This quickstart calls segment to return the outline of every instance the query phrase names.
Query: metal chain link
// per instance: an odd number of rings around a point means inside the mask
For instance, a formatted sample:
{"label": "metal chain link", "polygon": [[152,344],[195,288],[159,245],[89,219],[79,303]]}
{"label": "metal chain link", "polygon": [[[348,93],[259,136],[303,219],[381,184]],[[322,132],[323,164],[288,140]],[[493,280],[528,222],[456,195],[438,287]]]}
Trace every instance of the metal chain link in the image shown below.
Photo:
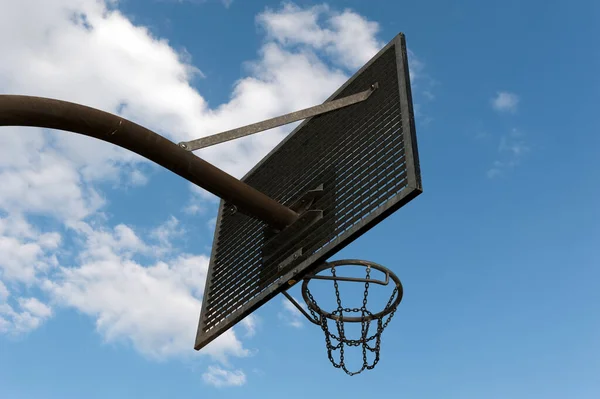
{"label": "metal chain link", "polygon": [[[369,282],[365,282],[365,287],[362,306],[359,308],[345,308],[342,306],[339,289],[338,282],[334,279],[334,285],[337,307],[331,314],[335,319],[337,334],[332,333],[329,329],[328,319],[325,315],[315,311],[309,305],[308,309],[316,324],[319,324],[325,335],[326,346],[329,360],[335,368],[341,368],[349,375],[355,375],[360,373],[366,369],[371,370],[376,366],[380,359],[381,337],[382,332],[388,325],[395,313],[396,309],[392,309],[384,322],[383,320],[384,316],[374,318],[374,314],[367,309],[368,298]],[[350,339],[345,336],[344,323],[343,321],[344,313],[361,313],[361,335],[359,339]],[[362,345],[362,357],[363,363],[361,368],[357,371],[349,371],[345,364],[345,345],[352,347],[357,347]],[[396,285],[388,301],[384,310],[388,310],[392,305],[396,295],[398,294],[398,288]],[[368,337],[371,323],[376,320],[376,330],[371,337]],[[307,289],[308,298],[314,305],[318,305],[311,292]],[[366,272],[366,280],[370,279],[371,268],[367,265]],[[369,364],[368,357],[368,353],[374,353],[374,358],[371,364]],[[331,271],[333,278],[337,277],[336,276],[335,266],[332,264]],[[339,351],[339,362],[334,359],[333,352]],[[375,339],[374,346],[368,344]],[[331,341],[336,341],[339,343],[335,344]]]}

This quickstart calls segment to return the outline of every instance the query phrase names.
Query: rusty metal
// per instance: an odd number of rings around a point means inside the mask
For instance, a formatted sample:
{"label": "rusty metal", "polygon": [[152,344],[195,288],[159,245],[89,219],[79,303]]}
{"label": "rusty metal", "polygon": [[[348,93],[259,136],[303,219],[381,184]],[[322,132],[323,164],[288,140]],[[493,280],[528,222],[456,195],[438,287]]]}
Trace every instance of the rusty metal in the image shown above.
{"label": "rusty metal", "polygon": [[367,100],[370,96],[378,87],[378,83],[374,83],[370,88],[359,93],[331,101],[326,102],[322,104],[273,118],[213,135],[186,142],[180,142],[179,146],[189,151],[193,151],[257,133],[266,130],[333,111]]}
{"label": "rusty metal", "polygon": [[[306,317],[310,311],[309,321],[319,324],[325,335],[326,346],[328,357],[333,366],[341,369],[351,376],[358,374],[365,370],[372,370],[380,360],[381,335],[392,319],[403,296],[403,287],[398,277],[389,269],[376,263],[362,260],[352,259],[337,261],[323,264],[305,278],[302,285],[302,295],[308,307],[308,312],[302,312]],[[352,308],[342,306],[338,281],[345,281],[336,275],[336,266],[365,266],[366,273],[362,305],[363,306]],[[308,288],[309,281],[314,278],[316,274],[329,268],[333,278],[337,307],[334,311],[328,312],[319,307],[314,297]],[[375,313],[367,309],[369,288],[372,281],[370,275],[372,269],[385,273],[394,283],[394,287],[386,305],[382,311]],[[350,371],[345,362],[345,349],[349,347],[361,347],[363,360],[362,367],[355,371]],[[350,338],[347,334],[345,323],[361,323],[361,333],[359,338]],[[288,297],[296,307],[300,306],[292,299]],[[349,314],[360,314],[360,316],[346,316]],[[328,319],[334,323],[328,323]],[[335,325],[335,331],[331,331]]]}
{"label": "rusty metal", "polygon": [[[318,267],[303,279],[302,286],[302,296],[309,310],[314,312],[326,318],[347,323],[357,323],[379,319],[395,312],[403,297],[403,288],[400,279],[389,269],[377,263],[358,259],[346,259],[331,262],[327,262]],[[385,286],[389,284],[391,278],[394,284],[394,291],[387,305],[382,311],[375,313],[369,312],[360,316],[348,316],[345,314],[360,313],[362,309],[358,308],[342,308],[340,296],[337,281],[358,282],[365,282],[365,287],[363,305],[366,309],[369,285],[374,283]],[[320,308],[311,293],[308,287],[309,282],[314,279],[325,279],[334,281],[334,286],[336,289],[336,298],[338,302],[338,311],[328,312]],[[357,278],[338,276],[335,269],[341,266],[347,267],[352,266],[364,267],[366,271],[366,278]],[[370,277],[371,270],[377,270],[386,275],[386,281],[375,280]],[[321,275],[317,274],[327,270],[331,270],[331,276]]]}
{"label": "rusty metal", "polygon": [[250,186],[244,183],[165,138],[148,129],[116,115],[78,104],[48,98],[14,95],[0,95],[0,126],[24,126],[57,129],[81,134],[111,143],[136,153],[160,165],[187,180],[218,196],[229,203],[238,207],[240,211],[258,219],[277,229],[283,229],[291,224],[298,218],[298,214]]}
{"label": "rusty metal", "polygon": [[381,285],[385,286],[389,284],[390,274],[386,272],[386,276],[385,280],[370,279],[363,278],[349,277],[331,276],[315,275],[310,279],[317,280],[343,281],[346,282],[361,282]]}

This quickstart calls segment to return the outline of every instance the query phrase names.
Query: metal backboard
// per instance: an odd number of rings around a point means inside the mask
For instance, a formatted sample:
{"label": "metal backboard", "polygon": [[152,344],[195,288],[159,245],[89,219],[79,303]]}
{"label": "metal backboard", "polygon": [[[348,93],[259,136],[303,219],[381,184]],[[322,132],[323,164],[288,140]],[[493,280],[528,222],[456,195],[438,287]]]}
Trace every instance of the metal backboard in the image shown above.
{"label": "metal backboard", "polygon": [[305,120],[241,180],[289,207],[310,190],[321,187],[321,195],[311,207],[322,211],[308,230],[299,232],[290,239],[277,241],[278,234],[261,221],[238,212],[224,200],[220,206],[195,347],[198,351],[275,296],[288,288],[324,261],[421,193],[421,185],[405,38],[399,34],[326,101],[331,101],[369,89],[374,83],[379,86],[366,101]]}

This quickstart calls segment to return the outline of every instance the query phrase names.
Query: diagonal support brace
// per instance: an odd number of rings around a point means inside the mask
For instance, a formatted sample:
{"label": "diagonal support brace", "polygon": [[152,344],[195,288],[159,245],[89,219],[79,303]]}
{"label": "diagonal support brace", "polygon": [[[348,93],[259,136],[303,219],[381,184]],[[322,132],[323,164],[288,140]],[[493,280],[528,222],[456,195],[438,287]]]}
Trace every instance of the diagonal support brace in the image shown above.
{"label": "diagonal support brace", "polygon": [[213,135],[186,142],[180,142],[179,146],[188,151],[192,151],[229,141],[246,136],[311,117],[329,112],[361,102],[366,100],[378,87],[378,83],[374,83],[371,88],[362,92],[315,106],[273,118],[263,121]]}

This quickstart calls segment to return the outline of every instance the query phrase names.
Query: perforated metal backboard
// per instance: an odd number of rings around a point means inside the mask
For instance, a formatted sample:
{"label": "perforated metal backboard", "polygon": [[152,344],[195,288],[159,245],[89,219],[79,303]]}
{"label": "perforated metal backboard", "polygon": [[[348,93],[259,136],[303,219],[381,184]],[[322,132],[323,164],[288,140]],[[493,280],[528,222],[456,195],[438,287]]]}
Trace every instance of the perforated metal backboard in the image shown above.
{"label": "perforated metal backboard", "polygon": [[198,351],[276,295],[288,288],[317,266],[421,193],[421,185],[405,38],[401,33],[385,47],[326,101],[330,101],[366,90],[377,82],[378,88],[366,101],[305,120],[241,180],[289,207],[308,191],[322,187],[321,196],[310,206],[323,212],[305,232],[300,231],[291,239],[277,240],[278,234],[261,221],[237,212],[224,200],[220,205],[212,252],[195,347]]}

